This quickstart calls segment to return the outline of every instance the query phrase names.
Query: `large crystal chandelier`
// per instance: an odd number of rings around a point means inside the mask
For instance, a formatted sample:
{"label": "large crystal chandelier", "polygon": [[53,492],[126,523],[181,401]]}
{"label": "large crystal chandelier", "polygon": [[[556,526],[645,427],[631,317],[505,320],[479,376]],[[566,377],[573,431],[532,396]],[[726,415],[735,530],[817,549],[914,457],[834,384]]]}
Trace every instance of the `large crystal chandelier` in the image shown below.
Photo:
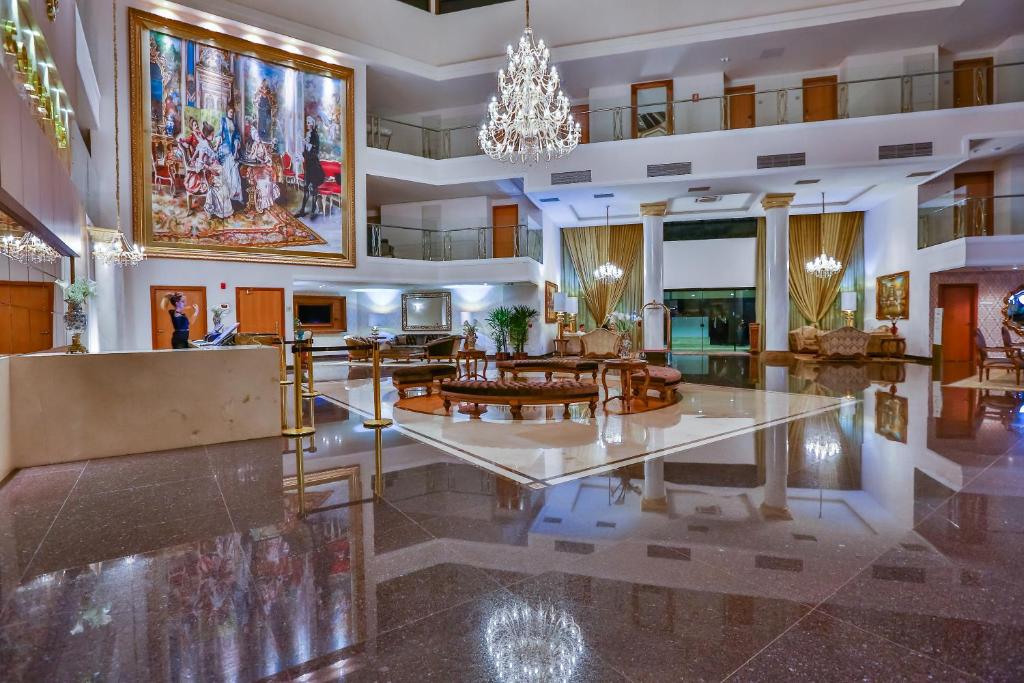
{"label": "large crystal chandelier", "polygon": [[488,621],[485,634],[485,643],[498,675],[498,680],[505,682],[529,683],[544,681],[567,680],[572,678],[584,649],[584,643],[581,630],[572,617],[562,610],[549,605],[534,607],[524,603],[518,603],[497,609]]}
{"label": "large crystal chandelier", "polygon": [[8,234],[0,238],[0,254],[1,254],[21,263],[52,263],[60,258],[60,254],[55,250],[33,234],[25,233],[24,235],[18,236]]}
{"label": "large crystal chandelier", "polygon": [[559,75],[553,65],[548,72],[549,51],[542,40],[535,43],[529,17],[529,0],[526,0],[526,26],[516,51],[510,44],[507,48],[508,64],[507,70],[500,70],[498,75],[499,95],[492,98],[489,105],[488,122],[482,126],[479,135],[479,143],[482,150],[494,160],[535,164],[543,155],[548,161],[568,155],[580,143],[582,127],[574,120],[568,98],[559,88]]}
{"label": "large crystal chandelier", "polygon": [[[805,268],[808,273],[821,279],[828,279],[838,274],[842,271],[842,264],[833,257],[825,255],[824,249],[819,256],[812,260],[805,263]],[[825,210],[825,196],[822,192],[822,220],[824,220]]]}
{"label": "large crystal chandelier", "polygon": [[126,267],[134,266],[142,262],[145,258],[145,249],[137,245],[129,245],[122,231],[117,230],[109,242],[100,242],[94,246],[93,253],[97,260],[105,264]]}

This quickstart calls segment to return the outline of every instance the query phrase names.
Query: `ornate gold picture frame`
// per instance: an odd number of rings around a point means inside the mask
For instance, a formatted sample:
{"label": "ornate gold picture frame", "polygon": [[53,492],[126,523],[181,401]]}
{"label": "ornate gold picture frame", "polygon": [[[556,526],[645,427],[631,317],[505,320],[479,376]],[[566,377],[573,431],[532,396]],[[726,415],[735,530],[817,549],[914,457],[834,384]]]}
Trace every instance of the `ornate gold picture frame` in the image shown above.
{"label": "ornate gold picture frame", "polygon": [[909,319],[910,272],[905,271],[897,273],[876,277],[876,312],[875,316],[877,320]]}
{"label": "ornate gold picture frame", "polygon": [[554,310],[554,296],[559,290],[558,285],[552,282],[545,281],[545,296],[544,317],[545,323],[550,324],[556,323],[558,318],[558,312]]}
{"label": "ornate gold picture frame", "polygon": [[230,260],[344,267],[355,267],[354,164],[354,70],[133,9],[129,11],[134,239],[154,257]]}
{"label": "ornate gold picture frame", "polygon": [[439,332],[450,332],[452,325],[452,306],[451,293],[447,291],[433,291],[429,292],[410,292],[402,294],[402,331]]}
{"label": "ornate gold picture frame", "polygon": [[1024,338],[1024,282],[1006,295],[1003,300],[1002,313],[1004,325]]}

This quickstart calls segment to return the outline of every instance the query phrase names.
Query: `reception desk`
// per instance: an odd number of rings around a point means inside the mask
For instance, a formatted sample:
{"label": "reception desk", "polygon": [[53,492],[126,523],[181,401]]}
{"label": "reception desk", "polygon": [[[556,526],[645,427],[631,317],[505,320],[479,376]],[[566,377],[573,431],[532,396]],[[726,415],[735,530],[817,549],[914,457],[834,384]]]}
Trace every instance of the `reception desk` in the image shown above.
{"label": "reception desk", "polygon": [[0,478],[18,468],[267,437],[280,434],[279,352],[272,347],[217,347],[203,350],[118,352],[78,355],[48,353],[0,358]]}

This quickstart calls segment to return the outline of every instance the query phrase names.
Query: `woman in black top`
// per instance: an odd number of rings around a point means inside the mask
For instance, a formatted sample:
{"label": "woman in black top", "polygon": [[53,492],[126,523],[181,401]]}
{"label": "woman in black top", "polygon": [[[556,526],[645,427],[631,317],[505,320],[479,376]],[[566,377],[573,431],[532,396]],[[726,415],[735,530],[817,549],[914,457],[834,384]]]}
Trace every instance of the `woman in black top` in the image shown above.
{"label": "woman in black top", "polygon": [[169,311],[172,323],[173,329],[171,340],[173,349],[189,349],[189,341],[190,323],[195,320],[198,313],[198,305],[193,303],[192,308],[193,312],[190,318],[183,313],[185,306],[185,298],[182,293],[177,292],[168,296],[168,300],[172,307]]}

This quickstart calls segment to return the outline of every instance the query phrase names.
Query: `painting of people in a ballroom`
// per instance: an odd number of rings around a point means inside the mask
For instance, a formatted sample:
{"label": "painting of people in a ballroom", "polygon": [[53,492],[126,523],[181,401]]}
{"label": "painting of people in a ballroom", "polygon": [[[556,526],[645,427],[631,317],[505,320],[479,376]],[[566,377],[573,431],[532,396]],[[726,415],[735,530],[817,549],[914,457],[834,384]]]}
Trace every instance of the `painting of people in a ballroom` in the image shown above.
{"label": "painting of people in a ballroom", "polygon": [[280,256],[348,257],[352,206],[348,178],[348,92],[351,76],[335,78],[234,52],[151,29],[143,58],[149,65],[142,87],[147,94],[145,144],[138,147],[151,153],[146,166],[150,182],[142,198],[149,215],[142,215],[145,243],[159,255],[161,247],[202,251],[214,257],[251,252]]}

